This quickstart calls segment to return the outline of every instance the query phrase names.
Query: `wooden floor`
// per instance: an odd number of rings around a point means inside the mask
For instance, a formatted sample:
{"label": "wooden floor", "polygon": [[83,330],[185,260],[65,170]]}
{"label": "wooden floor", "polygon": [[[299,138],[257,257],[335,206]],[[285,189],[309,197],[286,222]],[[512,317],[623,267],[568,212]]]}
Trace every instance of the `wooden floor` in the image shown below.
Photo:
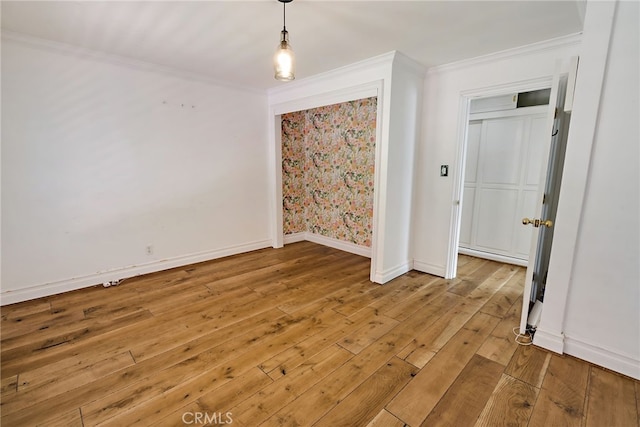
{"label": "wooden floor", "polygon": [[192,425],[383,426],[551,426],[638,427],[640,383],[579,360],[515,343],[512,331],[519,321],[524,269],[461,255],[458,278],[451,281],[412,271],[382,287],[369,282],[369,259],[302,241],[279,250],[269,249],[126,280],[119,287],[95,287],[2,308],[1,353],[1,426]]}

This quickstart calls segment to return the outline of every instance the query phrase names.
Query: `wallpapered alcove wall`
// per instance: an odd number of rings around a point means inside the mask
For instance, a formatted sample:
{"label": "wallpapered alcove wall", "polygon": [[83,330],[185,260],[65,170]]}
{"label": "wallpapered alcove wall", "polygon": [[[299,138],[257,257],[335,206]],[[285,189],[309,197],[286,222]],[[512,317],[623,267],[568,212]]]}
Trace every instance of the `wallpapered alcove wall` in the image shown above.
{"label": "wallpapered alcove wall", "polygon": [[285,235],[300,233],[311,233],[367,247],[372,245],[375,157],[377,97],[371,97],[307,110],[283,114],[281,118],[282,145],[283,229]]}

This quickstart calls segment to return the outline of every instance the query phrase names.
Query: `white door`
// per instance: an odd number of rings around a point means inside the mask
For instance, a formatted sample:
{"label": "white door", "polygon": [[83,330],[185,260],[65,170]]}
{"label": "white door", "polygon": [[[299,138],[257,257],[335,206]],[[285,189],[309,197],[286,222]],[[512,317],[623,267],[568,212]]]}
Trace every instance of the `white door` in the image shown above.
{"label": "white door", "polygon": [[529,216],[522,219],[522,227],[532,227],[533,231],[530,244],[529,263],[526,273],[522,312],[520,326],[520,333],[525,333],[527,327],[530,308],[543,292],[548,268],[558,196],[562,167],[564,159],[564,145],[568,119],[563,109],[566,92],[567,82],[567,77],[556,75],[553,80],[550,97],[547,130],[548,137],[544,139],[544,145],[540,148],[543,154],[540,171],[536,204]]}
{"label": "white door", "polygon": [[521,108],[514,110],[496,112],[495,117],[489,116],[479,121],[469,121],[466,164],[460,237],[460,253],[523,265],[527,265],[532,230],[521,226],[520,220],[535,209],[542,155],[541,147],[546,140],[547,106]]}

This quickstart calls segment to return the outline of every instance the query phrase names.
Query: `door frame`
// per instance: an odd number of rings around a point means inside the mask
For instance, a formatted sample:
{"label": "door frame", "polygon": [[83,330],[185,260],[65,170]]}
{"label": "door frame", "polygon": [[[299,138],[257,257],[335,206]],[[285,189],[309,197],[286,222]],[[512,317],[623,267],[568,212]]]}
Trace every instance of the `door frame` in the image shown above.
{"label": "door frame", "polygon": [[450,223],[449,240],[445,270],[445,278],[450,279],[456,277],[457,271],[458,251],[462,213],[464,185],[464,174],[466,165],[467,149],[467,135],[471,100],[474,99],[551,88],[553,80],[553,75],[544,77],[499,85],[461,91],[459,101],[458,121],[456,155],[456,166],[453,176],[454,180],[452,199],[452,212]]}

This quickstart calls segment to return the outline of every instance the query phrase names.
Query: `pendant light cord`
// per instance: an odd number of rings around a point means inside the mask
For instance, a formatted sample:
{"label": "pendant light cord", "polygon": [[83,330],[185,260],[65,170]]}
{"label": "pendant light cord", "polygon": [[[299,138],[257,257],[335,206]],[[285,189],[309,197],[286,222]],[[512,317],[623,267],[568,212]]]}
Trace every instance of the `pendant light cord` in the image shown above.
{"label": "pendant light cord", "polygon": [[283,30],[286,31],[286,2],[283,2]]}

